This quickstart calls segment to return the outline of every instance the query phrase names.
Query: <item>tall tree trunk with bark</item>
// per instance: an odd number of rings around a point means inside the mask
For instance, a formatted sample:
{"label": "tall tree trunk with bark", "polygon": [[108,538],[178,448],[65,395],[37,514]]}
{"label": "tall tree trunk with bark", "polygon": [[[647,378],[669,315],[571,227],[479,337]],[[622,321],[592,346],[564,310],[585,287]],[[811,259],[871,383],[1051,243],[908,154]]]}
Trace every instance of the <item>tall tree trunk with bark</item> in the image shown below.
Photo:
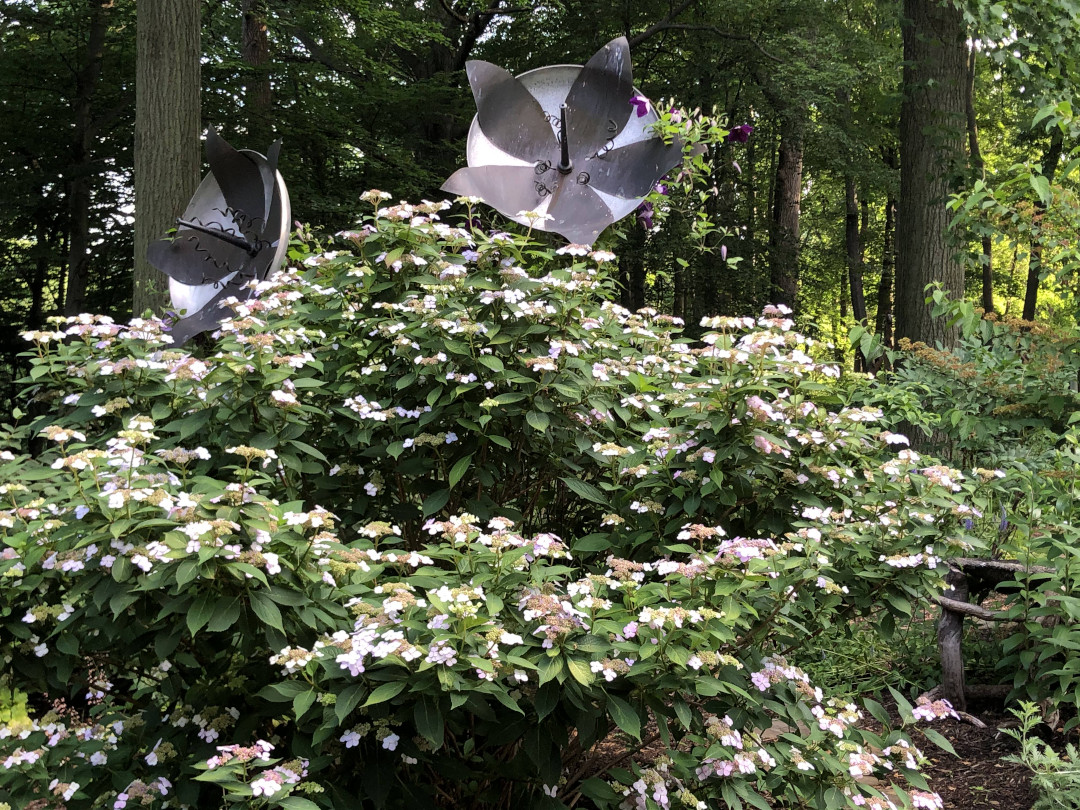
{"label": "tall tree trunk with bark", "polygon": [[139,0],[137,10],[136,115],[134,165],[135,193],[135,247],[134,314],[139,315],[146,309],[161,311],[168,305],[167,278],[147,263],[146,250],[150,242],[163,236],[175,223],[199,182],[200,168],[200,29],[199,0]]}
{"label": "tall tree trunk with bark", "polygon": [[958,299],[964,293],[964,272],[947,235],[950,217],[946,204],[954,179],[963,173],[967,63],[966,32],[961,10],[940,0],[904,0],[903,40],[904,44],[903,96],[900,126],[901,187],[897,234],[898,246],[896,272],[896,336],[932,344],[954,345],[959,335],[955,328],[948,328],[944,320],[931,317],[931,309],[925,302],[927,284],[940,281],[946,294]]}
{"label": "tall tree trunk with bark", "polygon": [[[1023,310],[1023,319],[1029,321],[1035,320],[1039,287],[1043,270],[1043,245],[1038,236],[1047,205],[1040,199],[1036,204],[1032,225],[1031,246],[1029,253],[1029,263]],[[1051,136],[1051,140],[1042,164],[1042,173],[1052,186],[1063,147],[1063,132],[1055,127]]]}
{"label": "tall tree trunk with bark", "polygon": [[[974,173],[981,179],[985,179],[985,165],[979,145],[977,123],[974,100],[977,50],[970,48],[968,58],[968,79],[966,87],[965,107],[970,160]],[[992,237],[987,233],[981,237],[981,256],[980,260],[982,287],[982,306],[985,313],[994,311],[993,294],[992,244]]]}
{"label": "tall tree trunk with bark", "polygon": [[244,106],[250,143],[249,147],[258,151],[264,151],[271,141],[274,128],[272,113],[273,99],[270,78],[270,51],[267,24],[268,13],[266,0],[243,0],[241,30],[241,56],[248,74],[245,84]]}
{"label": "tall tree trunk with bark", "polygon": [[76,94],[74,106],[75,126],[72,144],[72,162],[68,183],[69,239],[68,262],[68,293],[64,314],[73,315],[85,310],[89,258],[90,236],[89,232],[93,169],[91,164],[92,150],[95,133],[93,114],[93,100],[100,76],[104,54],[105,39],[108,28],[108,14],[111,4],[105,0],[90,0],[88,37],[85,60],[76,75]]}
{"label": "tall tree trunk with bark", "polygon": [[[849,174],[845,178],[846,215],[845,220],[845,236],[848,276],[853,317],[856,323],[864,327],[868,324],[863,283],[863,253],[860,230],[860,219],[861,213],[858,201],[854,176]],[[865,359],[860,350],[856,348],[855,357],[855,371],[864,371],[866,366]]]}
{"label": "tall tree trunk with bark", "polygon": [[804,122],[799,112],[789,110],[782,120],[776,168],[771,226],[769,235],[770,255],[770,269],[773,303],[785,304],[794,309],[797,303],[799,277],[800,219],[804,141]]}

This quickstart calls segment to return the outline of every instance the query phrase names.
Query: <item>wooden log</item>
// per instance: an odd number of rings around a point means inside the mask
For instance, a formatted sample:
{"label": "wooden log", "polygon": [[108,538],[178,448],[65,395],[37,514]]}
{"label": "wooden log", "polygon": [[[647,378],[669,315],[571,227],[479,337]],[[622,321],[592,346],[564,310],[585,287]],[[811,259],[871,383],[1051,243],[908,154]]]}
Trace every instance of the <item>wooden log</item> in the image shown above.
{"label": "wooden log", "polygon": [[[962,651],[962,638],[964,613],[955,610],[943,609],[938,626],[938,646],[942,669],[942,691],[945,698],[959,711],[967,711],[965,688],[964,665]],[[942,597],[951,601],[966,603],[968,592],[967,574],[961,568],[950,566],[950,571],[946,578],[947,589]]]}
{"label": "wooden log", "polygon": [[971,616],[988,621],[1008,621],[1008,617],[974,604],[965,601],[961,601],[942,596],[934,600],[945,610]]}

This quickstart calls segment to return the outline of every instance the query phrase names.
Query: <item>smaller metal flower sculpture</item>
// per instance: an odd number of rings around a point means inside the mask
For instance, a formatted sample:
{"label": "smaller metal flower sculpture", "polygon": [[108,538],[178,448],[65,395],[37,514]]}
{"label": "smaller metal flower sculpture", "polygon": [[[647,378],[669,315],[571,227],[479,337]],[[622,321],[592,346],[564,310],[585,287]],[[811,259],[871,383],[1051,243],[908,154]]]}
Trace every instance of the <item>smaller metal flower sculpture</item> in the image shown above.
{"label": "smaller metal flower sculpture", "polygon": [[607,226],[632,212],[660,178],[682,160],[682,142],[666,143],[649,129],[658,119],[645,98],[634,89],[628,42],[622,36],[601,48],[585,66],[563,65],[537,69],[516,77],[492,63],[472,60],[465,65],[477,107],[467,149],[469,166],[454,173],[441,188],[457,195],[478,197],[506,216],[541,229],[557,232],[576,244],[590,245]]}
{"label": "smaller metal flower sculpture", "polygon": [[148,262],[169,277],[172,307],[183,316],[170,330],[175,345],[182,345],[195,335],[214,327],[230,313],[220,306],[230,295],[243,300],[255,295],[253,281],[262,280],[282,263],[287,249],[291,207],[285,183],[276,167],[281,141],[273,143],[265,156],[250,150],[235,150],[211,128],[207,133],[206,152],[210,168],[184,212],[172,238],[153,242],[147,249]]}

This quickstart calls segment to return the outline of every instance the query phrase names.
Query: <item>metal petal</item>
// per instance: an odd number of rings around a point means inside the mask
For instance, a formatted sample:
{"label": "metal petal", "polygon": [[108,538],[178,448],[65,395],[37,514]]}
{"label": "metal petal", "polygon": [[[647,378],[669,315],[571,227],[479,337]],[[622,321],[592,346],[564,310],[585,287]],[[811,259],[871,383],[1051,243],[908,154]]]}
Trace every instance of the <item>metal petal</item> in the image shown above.
{"label": "metal petal", "polygon": [[476,104],[478,121],[482,132],[496,147],[517,158],[532,162],[551,159],[558,148],[554,133],[545,113],[536,98],[524,88],[518,80],[503,68],[484,61],[474,60],[466,63],[466,69]]}
{"label": "metal petal", "polygon": [[204,306],[197,312],[182,319],[173,326],[169,333],[173,337],[174,347],[183,345],[194,336],[203,332],[216,328],[222,320],[229,316],[232,312],[221,309],[221,302],[231,295],[236,295],[238,291],[231,284],[224,287]]}
{"label": "metal petal", "polygon": [[[268,150],[265,158],[256,158],[262,180],[264,191],[264,218],[259,228],[260,235],[269,229],[269,224],[272,217],[272,210],[274,199],[277,195],[277,167],[282,141],[279,139],[272,143]],[[276,230],[273,236],[263,238],[276,238]]]}
{"label": "metal petal", "polygon": [[625,37],[619,37],[601,48],[581,70],[567,94],[566,103],[568,110],[568,141],[575,164],[604,147],[608,140],[616,138],[626,125],[632,111],[630,100],[634,93],[629,47]]}
{"label": "metal petal", "polygon": [[533,167],[488,165],[462,168],[455,172],[442,186],[442,190],[461,196],[473,196],[478,197],[507,217],[515,217],[519,211],[534,211],[541,203],[546,195],[542,189],[554,187],[554,178],[559,176],[553,169],[539,175]]}
{"label": "metal petal", "polygon": [[266,180],[255,158],[233,148],[211,128],[207,133],[206,147],[207,159],[212,173],[228,206],[236,211],[241,212],[248,221],[258,220],[265,222],[267,214],[267,195]]}
{"label": "metal petal", "polygon": [[614,221],[611,211],[601,198],[587,185],[577,182],[572,174],[563,178],[554,192],[548,210],[553,219],[545,224],[546,229],[560,234],[575,244],[591,246],[601,232]]}
{"label": "metal petal", "polygon": [[585,162],[585,169],[590,175],[589,185],[599,191],[627,199],[642,198],[649,193],[658,180],[682,161],[682,143],[678,141],[667,145],[659,138],[652,138],[611,150]]}
{"label": "metal petal", "polygon": [[243,269],[253,258],[241,248],[181,227],[174,239],[155,241],[148,246],[147,259],[153,266],[170,277],[186,285],[199,285],[218,282],[229,274]]}

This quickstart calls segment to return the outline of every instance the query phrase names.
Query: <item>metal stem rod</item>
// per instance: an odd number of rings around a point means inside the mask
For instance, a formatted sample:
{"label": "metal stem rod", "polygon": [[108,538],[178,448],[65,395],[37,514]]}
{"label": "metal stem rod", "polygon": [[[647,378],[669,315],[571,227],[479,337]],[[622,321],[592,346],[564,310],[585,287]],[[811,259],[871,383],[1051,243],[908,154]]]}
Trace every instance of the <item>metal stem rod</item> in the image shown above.
{"label": "metal stem rod", "polygon": [[573,165],[569,154],[569,150],[566,115],[567,106],[564,102],[560,108],[561,157],[559,163],[556,168],[561,174],[566,175],[573,171]]}
{"label": "metal stem rod", "polygon": [[213,237],[244,250],[251,256],[257,255],[260,248],[239,235],[230,233],[218,228],[211,228],[194,222],[188,221],[178,218],[176,221],[178,225]]}

